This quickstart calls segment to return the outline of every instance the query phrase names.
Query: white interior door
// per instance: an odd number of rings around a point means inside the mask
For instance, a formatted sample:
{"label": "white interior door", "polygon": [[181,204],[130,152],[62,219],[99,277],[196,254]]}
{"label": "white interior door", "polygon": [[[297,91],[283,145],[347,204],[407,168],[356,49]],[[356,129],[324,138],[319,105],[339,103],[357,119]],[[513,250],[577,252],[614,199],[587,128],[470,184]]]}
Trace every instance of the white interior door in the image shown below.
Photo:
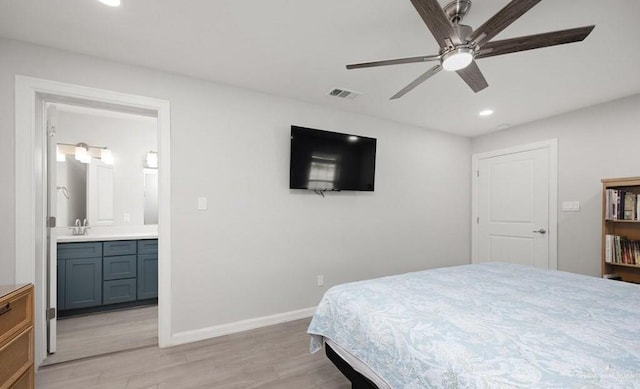
{"label": "white interior door", "polygon": [[555,147],[535,147],[514,152],[498,153],[477,157],[476,162],[476,228],[474,262],[507,262],[534,266],[541,268],[557,268],[557,260],[555,252],[556,240],[555,223],[556,199],[553,168]]}
{"label": "white interior door", "polygon": [[[46,105],[47,151],[47,233],[47,243],[48,247],[47,260],[48,291],[47,296],[47,313],[45,316],[47,319],[47,349],[48,353],[55,353],[57,340],[57,273],[57,234],[55,221],[57,214],[57,161],[56,157],[57,153],[56,139],[57,113],[55,105],[51,104]],[[55,312],[56,314],[47,314],[50,312]]]}

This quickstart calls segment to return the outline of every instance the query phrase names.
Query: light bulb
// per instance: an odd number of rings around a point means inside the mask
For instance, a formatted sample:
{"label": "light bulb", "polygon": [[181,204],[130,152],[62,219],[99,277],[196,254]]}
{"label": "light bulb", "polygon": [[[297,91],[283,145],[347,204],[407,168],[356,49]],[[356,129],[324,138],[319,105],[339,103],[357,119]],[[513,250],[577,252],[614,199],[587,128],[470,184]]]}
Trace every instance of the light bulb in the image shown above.
{"label": "light bulb", "polygon": [[114,161],[113,156],[111,150],[106,149],[102,149],[101,152],[101,161],[106,164],[109,165],[113,165]]}

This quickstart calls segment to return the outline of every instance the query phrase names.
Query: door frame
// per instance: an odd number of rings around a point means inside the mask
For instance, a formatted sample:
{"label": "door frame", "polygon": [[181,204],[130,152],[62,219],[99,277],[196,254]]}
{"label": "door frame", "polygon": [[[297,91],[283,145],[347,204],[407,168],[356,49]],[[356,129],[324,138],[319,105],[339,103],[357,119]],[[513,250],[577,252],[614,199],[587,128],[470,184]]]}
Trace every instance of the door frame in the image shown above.
{"label": "door frame", "polygon": [[480,160],[501,156],[542,149],[548,149],[549,161],[549,223],[547,236],[549,241],[549,259],[548,261],[550,269],[557,269],[558,265],[558,249],[557,245],[558,229],[558,139],[554,138],[533,143],[514,146],[507,148],[478,153],[472,155],[472,208],[471,216],[472,234],[472,264],[478,263],[478,245],[479,241],[478,232],[478,178],[479,164]]}
{"label": "door frame", "polygon": [[171,298],[171,222],[170,179],[170,105],[169,101],[31,77],[16,75],[15,82],[15,283],[33,283],[35,287],[35,366],[39,365],[46,357],[46,322],[44,313],[47,305],[46,284],[46,269],[47,251],[43,249],[46,242],[46,191],[46,176],[45,172],[46,150],[41,147],[46,144],[46,132],[38,102],[49,98],[71,101],[87,102],[96,107],[116,106],[142,112],[153,112],[157,115],[159,164],[158,263],[158,336],[160,348],[172,345]]}

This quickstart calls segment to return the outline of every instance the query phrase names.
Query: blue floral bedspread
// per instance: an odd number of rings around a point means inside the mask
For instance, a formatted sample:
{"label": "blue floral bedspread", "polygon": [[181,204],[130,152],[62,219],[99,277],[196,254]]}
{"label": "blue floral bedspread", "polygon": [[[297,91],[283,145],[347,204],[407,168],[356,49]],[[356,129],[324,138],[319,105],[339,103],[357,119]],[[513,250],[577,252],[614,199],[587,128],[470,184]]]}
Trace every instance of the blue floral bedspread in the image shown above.
{"label": "blue floral bedspread", "polygon": [[366,364],[394,389],[453,388],[640,388],[640,289],[638,285],[557,271],[543,270],[514,264],[489,263],[437,269],[340,285],[329,289],[318,306],[308,330],[312,336],[311,352],[321,350],[323,337],[330,339]]}

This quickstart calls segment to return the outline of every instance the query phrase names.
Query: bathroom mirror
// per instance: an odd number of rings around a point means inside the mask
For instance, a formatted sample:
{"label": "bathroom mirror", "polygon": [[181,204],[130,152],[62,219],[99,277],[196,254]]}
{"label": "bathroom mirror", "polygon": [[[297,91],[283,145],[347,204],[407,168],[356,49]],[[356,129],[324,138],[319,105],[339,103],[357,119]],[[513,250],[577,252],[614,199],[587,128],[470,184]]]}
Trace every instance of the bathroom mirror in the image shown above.
{"label": "bathroom mirror", "polygon": [[[86,218],[91,226],[137,226],[157,224],[158,184],[158,169],[150,169],[145,166],[148,152],[157,149],[157,118],[56,104],[57,110],[57,125],[54,140],[58,146],[58,155],[56,184],[57,224],[62,227],[73,227],[77,218],[82,221]],[[87,146],[89,156],[84,163],[76,158],[75,150],[78,143]],[[104,158],[104,149],[108,150],[108,158]]]}

